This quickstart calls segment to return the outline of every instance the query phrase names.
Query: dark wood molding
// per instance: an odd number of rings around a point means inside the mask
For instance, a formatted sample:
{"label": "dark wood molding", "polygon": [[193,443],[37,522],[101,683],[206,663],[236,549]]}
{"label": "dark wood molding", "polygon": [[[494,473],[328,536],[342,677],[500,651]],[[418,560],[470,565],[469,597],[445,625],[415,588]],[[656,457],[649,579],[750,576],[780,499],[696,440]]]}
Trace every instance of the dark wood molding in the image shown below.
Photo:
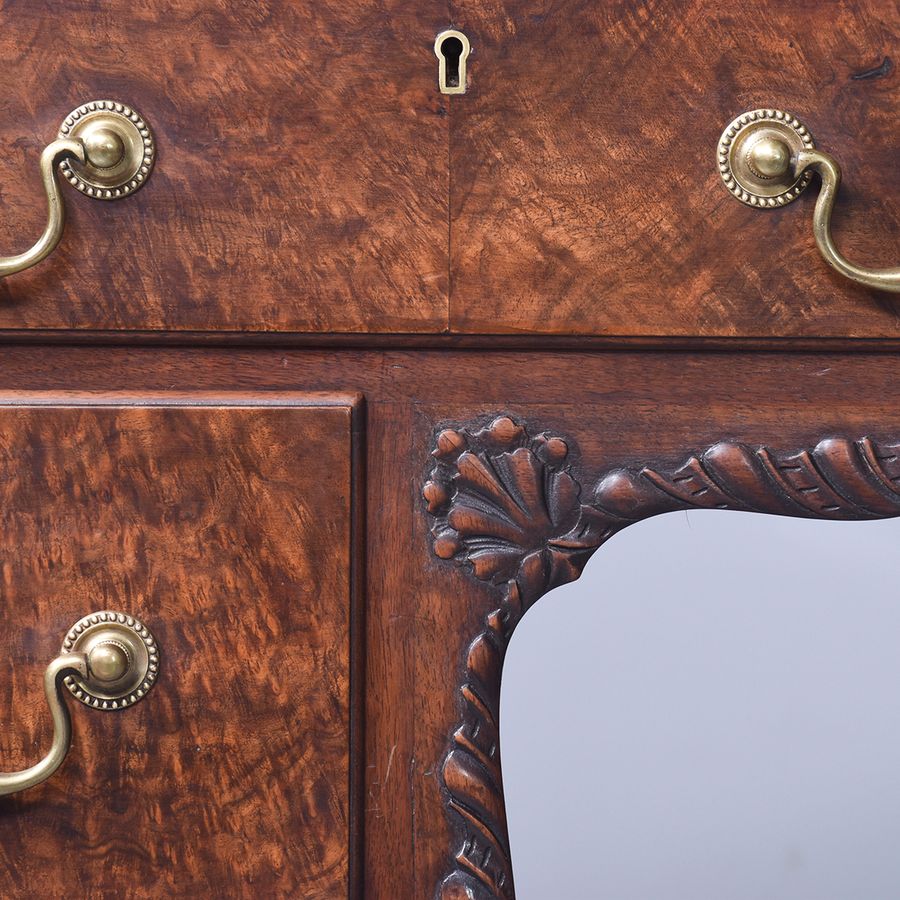
{"label": "dark wood molding", "polygon": [[561,352],[624,351],[686,351],[698,353],[746,352],[849,353],[895,353],[900,351],[900,339],[893,337],[860,337],[723,336],[605,335],[521,333],[407,332],[310,332],[231,330],[129,330],[51,328],[0,328],[0,346],[183,348],[301,349],[318,350],[435,350]]}
{"label": "dark wood molding", "polygon": [[497,591],[499,601],[467,649],[460,687],[460,717],[441,767],[441,788],[453,835],[452,866],[436,892],[440,900],[513,900],[514,890],[503,795],[499,748],[499,712],[502,663],[510,636],[526,610],[547,591],[578,578],[592,553],[623,527],[654,515],[681,509],[729,509],[810,518],[862,520],[900,516],[900,443],[877,443],[867,437],[826,436],[811,449],[784,451],[732,442],[717,443],[674,467],[653,463],[613,468],[595,478],[583,476],[577,450],[569,439],[531,427],[504,415],[490,421],[441,430],[437,435],[433,469],[423,491],[432,524],[434,554],[462,567]]}

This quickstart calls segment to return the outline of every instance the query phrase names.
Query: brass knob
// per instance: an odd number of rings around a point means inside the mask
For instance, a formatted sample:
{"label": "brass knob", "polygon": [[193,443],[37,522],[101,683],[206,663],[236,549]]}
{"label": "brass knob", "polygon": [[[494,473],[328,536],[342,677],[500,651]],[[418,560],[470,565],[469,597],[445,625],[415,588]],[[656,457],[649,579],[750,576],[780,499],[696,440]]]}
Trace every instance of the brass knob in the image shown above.
{"label": "brass knob", "polygon": [[841,177],[840,165],[829,154],[816,150],[812,136],[806,127],[793,116],[780,110],[760,109],[740,115],[724,131],[719,143],[718,164],[724,183],[734,196],[748,205],[763,208],[775,208],[794,201],[810,183],[813,171],[819,173],[822,184],[813,215],[813,234],[820,252],[830,266],[846,277],[869,288],[894,292],[900,291],[900,267],[881,269],[859,266],[846,259],[837,248],[831,234],[831,216]]}
{"label": "brass knob", "polygon": [[43,234],[29,250],[11,257],[0,257],[0,277],[20,272],[42,261],[56,248],[62,236],[65,220],[65,209],[58,178],[59,170],[76,189],[96,199],[111,200],[124,197],[141,187],[149,175],[155,160],[155,146],[149,127],[140,115],[130,107],[114,101],[102,100],[84,104],[69,114],[61,125],[57,140],[48,145],[42,153],[40,161],[41,177],[48,204],[48,218]]}
{"label": "brass knob", "polygon": [[51,749],[41,761],[27,769],[11,773],[0,773],[0,796],[8,795],[35,786],[50,777],[64,761],[71,743],[71,723],[68,710],[62,698],[62,684],[78,699],[90,706],[106,710],[123,709],[141,700],[156,682],[159,668],[159,655],[154,636],[141,622],[123,613],[104,611],[85,616],[67,633],[61,652],[48,666],[44,675],[44,688],[54,727]]}
{"label": "brass knob", "polygon": [[118,681],[126,675],[131,664],[128,652],[122,644],[109,640],[96,645],[87,656],[88,668],[91,677],[100,682],[106,683]]}
{"label": "brass knob", "polygon": [[772,136],[758,138],[750,147],[747,153],[747,163],[749,168],[757,177],[765,179],[782,178],[787,175],[790,169],[791,157],[791,149],[787,142]]}
{"label": "brass knob", "polygon": [[117,166],[122,160],[126,152],[125,142],[118,131],[102,123],[88,125],[82,137],[82,141],[87,159],[90,164],[98,169],[106,170]]}

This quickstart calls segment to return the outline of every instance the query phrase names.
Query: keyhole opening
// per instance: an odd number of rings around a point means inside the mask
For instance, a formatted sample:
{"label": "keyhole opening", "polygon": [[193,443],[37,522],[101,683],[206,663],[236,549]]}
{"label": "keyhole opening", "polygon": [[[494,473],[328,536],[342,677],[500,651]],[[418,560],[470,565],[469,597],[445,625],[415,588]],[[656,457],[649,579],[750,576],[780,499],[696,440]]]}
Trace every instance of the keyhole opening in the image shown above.
{"label": "keyhole opening", "polygon": [[445,79],[447,87],[460,87],[460,61],[463,51],[463,44],[456,36],[451,36],[444,39],[440,45],[440,51],[445,60]]}
{"label": "keyhole opening", "polygon": [[469,40],[462,32],[452,29],[447,29],[436,36],[434,47],[434,51],[439,61],[439,87],[441,92],[447,94],[461,94],[465,92],[467,77],[466,73],[467,59],[471,51]]}

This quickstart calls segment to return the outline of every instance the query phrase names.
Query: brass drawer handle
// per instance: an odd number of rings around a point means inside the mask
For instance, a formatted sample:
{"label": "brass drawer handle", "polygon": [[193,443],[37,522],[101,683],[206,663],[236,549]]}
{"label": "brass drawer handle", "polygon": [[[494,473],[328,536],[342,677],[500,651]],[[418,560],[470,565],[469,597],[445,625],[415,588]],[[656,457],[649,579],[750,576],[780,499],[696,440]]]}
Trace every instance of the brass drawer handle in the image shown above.
{"label": "brass drawer handle", "polygon": [[0,258],[0,277],[20,272],[41,262],[56,248],[62,236],[65,219],[65,207],[59,184],[59,170],[76,189],[96,199],[111,200],[127,196],[143,185],[150,174],[155,158],[155,147],[150,129],[140,115],[130,107],[114,101],[104,100],[84,104],[69,114],[63,122],[56,140],[47,146],[41,154],[40,171],[48,205],[47,224],[41,236],[29,250],[14,256]]}
{"label": "brass drawer handle", "polygon": [[758,208],[777,208],[795,200],[810,183],[813,170],[820,174],[822,184],[813,215],[813,232],[818,248],[828,264],[844,276],[867,287],[885,291],[900,292],[900,267],[880,269],[859,266],[846,259],[835,246],[830,229],[832,211],[841,179],[840,165],[829,154],[816,150],[812,136],[804,125],[789,113],[772,109],[760,109],[740,115],[725,130],[719,142],[718,157],[719,170],[727,188],[742,202]]}
{"label": "brass drawer handle", "polygon": [[122,613],[103,611],[84,617],[67,633],[61,652],[48,666],[44,674],[44,688],[54,727],[51,749],[42,760],[27,769],[11,773],[0,773],[0,796],[12,794],[34,786],[46,780],[60,767],[68,752],[71,741],[71,723],[68,709],[63,699],[64,687],[80,701],[92,707],[107,710],[123,709],[141,700],[156,682],[159,666],[159,655],[155,640],[149,630],[140,621]]}

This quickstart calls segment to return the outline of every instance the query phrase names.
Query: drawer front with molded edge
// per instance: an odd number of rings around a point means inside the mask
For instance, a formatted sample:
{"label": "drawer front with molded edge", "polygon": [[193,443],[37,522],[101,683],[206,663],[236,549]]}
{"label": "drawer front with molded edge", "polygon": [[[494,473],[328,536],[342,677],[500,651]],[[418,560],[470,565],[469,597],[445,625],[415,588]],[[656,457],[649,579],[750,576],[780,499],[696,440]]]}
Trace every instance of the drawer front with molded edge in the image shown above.
{"label": "drawer front with molded edge", "polygon": [[[39,164],[43,148],[58,138],[76,142],[62,147],[61,194],[69,217],[61,241],[49,257],[26,271],[0,278],[0,329],[263,332],[433,332],[447,328],[447,104],[437,88],[432,40],[445,12],[398,0],[223,2],[219,0],[66,0],[9,0],[0,5],[0,189],[0,276],[6,275],[2,259],[34,245],[48,218]],[[99,117],[124,110],[126,122]]]}
{"label": "drawer front with molded edge", "polygon": [[[2,896],[196,896],[203,894],[346,898],[354,895],[358,727],[351,690],[356,622],[357,399],[353,396],[265,395],[163,398],[36,395],[0,398],[0,554],[3,563],[0,603],[0,771],[0,885]],[[53,726],[41,686],[45,671],[61,652],[69,664],[55,686],[71,713],[71,736]],[[33,786],[3,786],[59,742],[62,764]],[[143,666],[134,683],[126,684],[128,666]]]}
{"label": "drawer front with molded edge", "polygon": [[[468,91],[454,100],[451,119],[451,326],[460,332],[534,332],[604,336],[900,338],[900,173],[898,145],[900,6],[875,0],[811,2],[753,0],[737,5],[706,0],[671,3],[558,2],[458,0],[453,22],[472,42]],[[834,170],[811,150],[827,154],[844,172],[833,211],[815,208]],[[887,276],[868,281],[857,268]],[[758,130],[762,118],[774,121],[772,129]],[[730,125],[752,125],[738,137]],[[770,150],[775,136],[782,155]]]}

